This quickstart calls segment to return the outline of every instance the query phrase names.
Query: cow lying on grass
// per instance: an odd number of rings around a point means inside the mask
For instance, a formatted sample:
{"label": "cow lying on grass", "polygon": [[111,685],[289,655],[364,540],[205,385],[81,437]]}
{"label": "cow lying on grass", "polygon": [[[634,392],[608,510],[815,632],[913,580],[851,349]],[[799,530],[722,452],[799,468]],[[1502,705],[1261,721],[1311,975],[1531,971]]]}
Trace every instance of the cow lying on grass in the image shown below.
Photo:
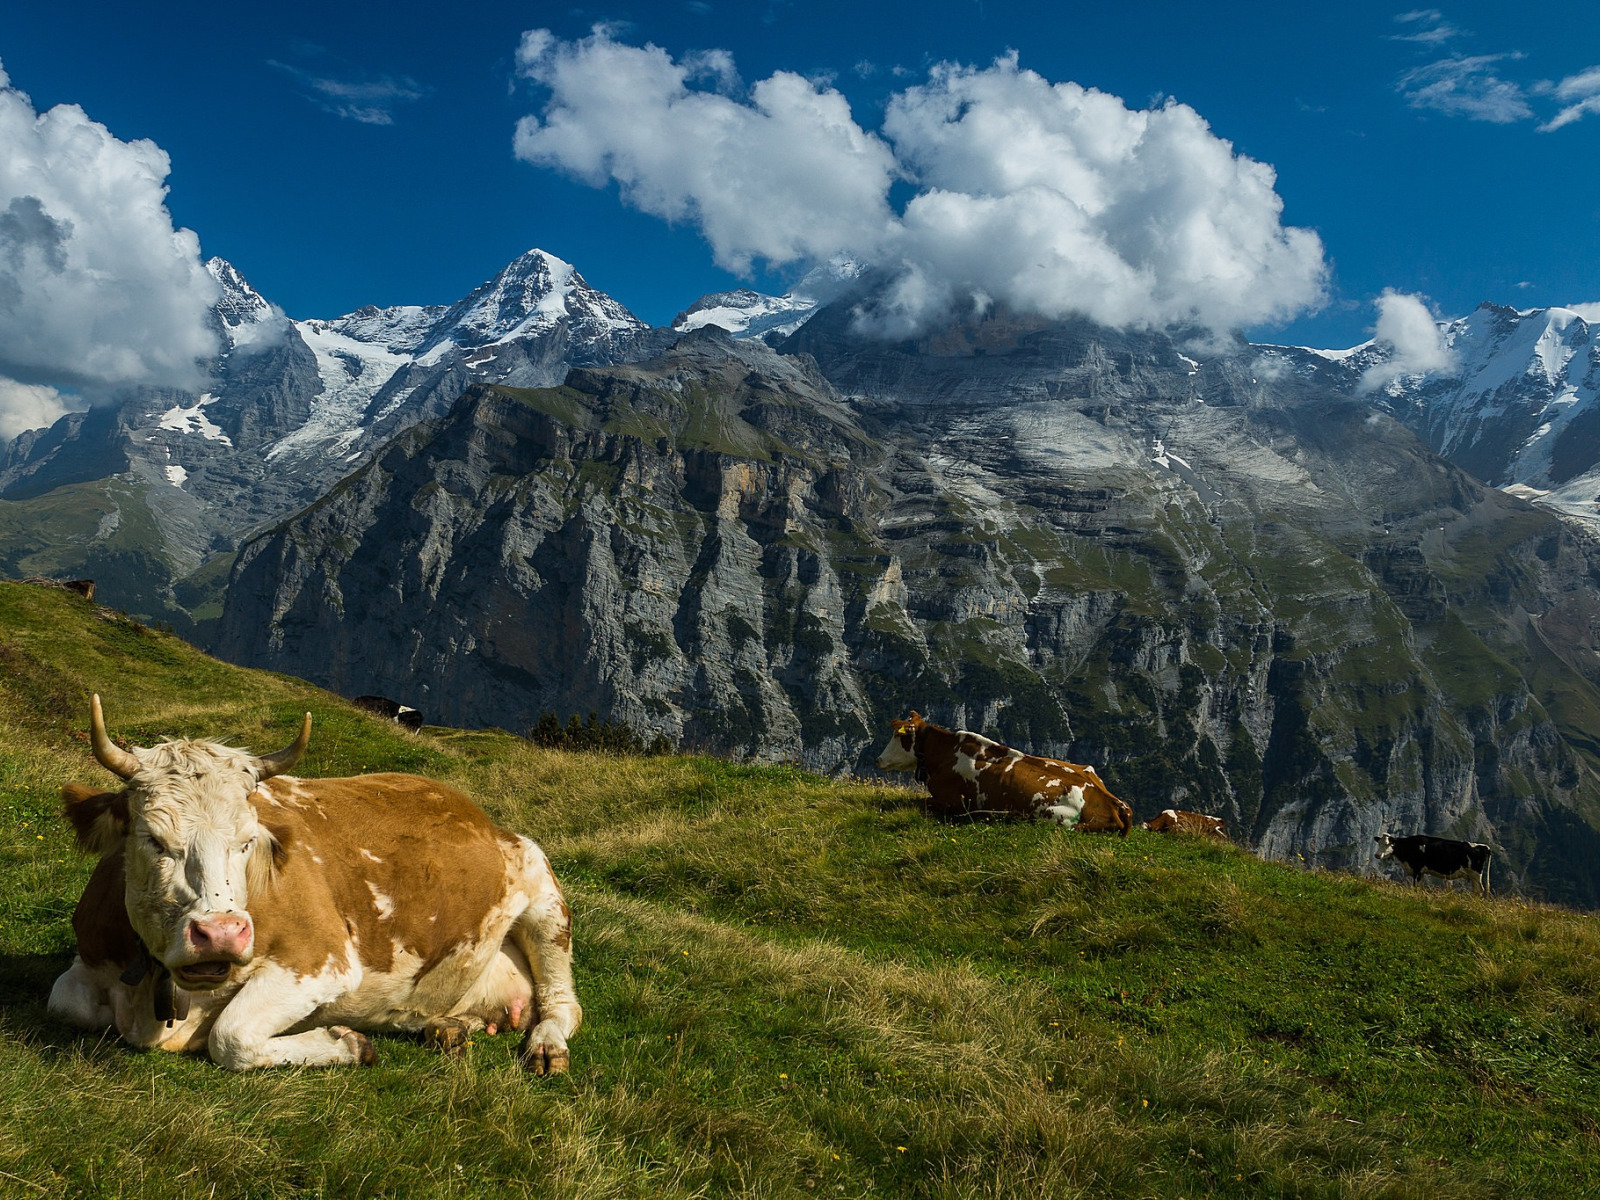
{"label": "cow lying on grass", "polygon": [[533,841],[498,828],[465,795],[426,779],[396,773],[309,781],[288,776],[310,741],[310,713],[289,748],[261,757],[211,742],[184,740],[126,752],[109,740],[97,695],[91,705],[91,741],[97,761],[127,783],[119,792],[71,785],[63,789],[66,812],[82,846],[102,856],[74,916],[78,955],[51,991],[50,1011],[81,1028],[115,1028],[135,1046],[205,1053],[234,1071],[276,1065],[369,1064],[374,1053],[362,1030],[417,1030],[449,1046],[475,1028],[527,1028],[520,1050],[523,1065],[539,1075],[568,1069],[567,1041],[582,1020],[570,974],[570,915],[547,858]]}
{"label": "cow lying on grass", "polygon": [[930,790],[929,810],[939,815],[998,815],[1049,819],[1088,832],[1116,831],[1125,838],[1132,825],[1132,808],[1109,792],[1093,768],[1025,754],[976,733],[950,730],[927,722],[914,710],[908,719],[892,721],[892,736],[875,763],[882,770],[911,770]]}
{"label": "cow lying on grass", "polygon": [[1376,836],[1378,860],[1393,858],[1401,863],[1416,885],[1420,883],[1423,874],[1432,874],[1445,880],[1462,879],[1473,882],[1475,890],[1485,896],[1489,896],[1489,879],[1492,848],[1488,845],[1425,835],[1412,835],[1397,838],[1385,833]]}
{"label": "cow lying on grass", "polygon": [[1224,821],[1218,817],[1185,810],[1167,809],[1157,816],[1141,824],[1141,828],[1151,832],[1183,834],[1226,840]]}

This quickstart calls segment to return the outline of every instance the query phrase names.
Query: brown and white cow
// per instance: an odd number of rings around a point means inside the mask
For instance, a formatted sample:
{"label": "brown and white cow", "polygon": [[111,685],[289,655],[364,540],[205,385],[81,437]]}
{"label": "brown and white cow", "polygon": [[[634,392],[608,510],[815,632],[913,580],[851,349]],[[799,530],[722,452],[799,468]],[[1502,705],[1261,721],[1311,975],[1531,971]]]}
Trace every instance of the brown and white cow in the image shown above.
{"label": "brown and white cow", "polygon": [[1125,838],[1132,825],[1132,809],[1108,790],[1093,768],[1028,755],[970,731],[953,731],[930,723],[914,710],[907,719],[892,721],[892,736],[875,763],[882,770],[910,770],[930,788],[929,810],[939,815],[994,814],[1046,819],[1087,832],[1115,831]]}
{"label": "brown and white cow", "polygon": [[1220,817],[1184,810],[1167,809],[1155,817],[1141,824],[1141,828],[1151,832],[1185,834],[1227,840],[1224,822]]}
{"label": "brown and white cow", "polygon": [[473,1029],[526,1028],[521,1047],[523,1065],[539,1075],[568,1069],[567,1041],[582,1020],[571,977],[570,914],[547,858],[533,841],[499,828],[464,795],[434,781],[398,773],[313,781],[287,775],[309,744],[310,713],[293,745],[262,758],[212,742],[184,739],[126,752],[109,740],[97,695],[91,705],[91,740],[97,761],[126,782],[121,791],[103,792],[73,784],[62,790],[67,815],[83,847],[102,856],[74,916],[79,952],[50,995],[51,1012],[86,1028],[114,1028],[140,1047],[203,1051],[225,1068],[371,1063],[373,1049],[361,1030],[423,1030],[449,1044]]}

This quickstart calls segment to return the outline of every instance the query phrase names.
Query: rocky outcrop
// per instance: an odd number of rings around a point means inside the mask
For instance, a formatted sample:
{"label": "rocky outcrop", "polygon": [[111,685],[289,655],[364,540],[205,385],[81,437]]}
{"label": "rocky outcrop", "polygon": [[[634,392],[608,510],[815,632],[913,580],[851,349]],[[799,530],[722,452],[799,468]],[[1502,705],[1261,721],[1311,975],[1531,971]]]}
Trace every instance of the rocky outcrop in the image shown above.
{"label": "rocky outcrop", "polygon": [[1470,836],[1501,847],[1497,878],[1585,904],[1600,901],[1597,748],[1584,729],[1598,712],[1594,544],[1523,501],[1479,485],[1374,406],[1307,383],[1277,388],[1243,346],[1201,360],[1172,339],[994,317],[915,345],[879,346],[853,338],[847,311],[824,310],[778,353],[704,329],[647,364],[573,371],[558,388],[470,387],[444,417],[411,430],[306,512],[244,545],[230,584],[218,647],[226,658],[303,675],[339,690],[406,694],[442,722],[526,728],[542,713],[598,713],[684,745],[838,771],[866,768],[890,718],[911,708],[1027,748],[1095,763],[1142,820],[1171,805],[1216,812],[1264,854],[1361,867],[1382,829]]}

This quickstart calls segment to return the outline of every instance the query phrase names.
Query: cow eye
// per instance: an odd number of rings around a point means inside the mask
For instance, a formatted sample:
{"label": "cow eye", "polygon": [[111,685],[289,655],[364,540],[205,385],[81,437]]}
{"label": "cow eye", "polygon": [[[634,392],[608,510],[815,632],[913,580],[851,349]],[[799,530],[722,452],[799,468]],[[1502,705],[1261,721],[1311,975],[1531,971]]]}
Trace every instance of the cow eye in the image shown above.
{"label": "cow eye", "polygon": [[154,849],[157,854],[164,855],[168,852],[164,843],[154,835],[147,833],[146,838],[150,846]]}
{"label": "cow eye", "polygon": [[257,839],[253,837],[241,846],[240,852],[247,855],[252,851]]}

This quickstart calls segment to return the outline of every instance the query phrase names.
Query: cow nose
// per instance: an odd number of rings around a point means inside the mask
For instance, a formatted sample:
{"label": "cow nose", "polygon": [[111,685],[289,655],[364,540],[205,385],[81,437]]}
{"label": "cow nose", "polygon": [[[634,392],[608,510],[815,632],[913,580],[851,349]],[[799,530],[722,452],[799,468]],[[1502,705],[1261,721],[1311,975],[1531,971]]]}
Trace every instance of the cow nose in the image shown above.
{"label": "cow nose", "polygon": [[242,916],[224,915],[205,919],[191,919],[188,928],[189,941],[193,949],[200,953],[243,957],[249,953],[252,934],[250,922]]}

